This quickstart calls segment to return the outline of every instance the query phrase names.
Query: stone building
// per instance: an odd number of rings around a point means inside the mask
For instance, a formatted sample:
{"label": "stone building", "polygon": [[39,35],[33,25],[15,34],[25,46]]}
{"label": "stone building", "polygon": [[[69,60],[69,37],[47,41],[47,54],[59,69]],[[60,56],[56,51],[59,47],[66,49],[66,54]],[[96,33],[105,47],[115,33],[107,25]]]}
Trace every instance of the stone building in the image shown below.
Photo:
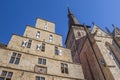
{"label": "stone building", "polygon": [[114,28],[113,32],[110,32],[106,27],[107,31],[108,32],[106,32],[99,27],[95,24],[93,24],[94,26],[95,27],[91,30],[90,26],[88,26],[84,24],[83,25],[79,23],[77,19],[68,8],[68,15],[69,23],[68,21],[69,27],[69,29],[66,40],[66,47],[70,49],[71,49],[72,57],[74,63],[80,63],[82,66],[83,72],[86,80],[120,80],[120,29],[118,27],[114,27]]}
{"label": "stone building", "polygon": [[38,18],[37,17],[35,27],[29,26],[26,27],[25,31],[23,36],[13,34],[10,41],[9,41],[8,45],[0,44],[0,80],[84,80],[84,77],[81,65],[79,64],[73,63],[73,61],[71,55],[71,51],[68,49],[63,47],[62,44],[62,36],[58,34],[55,33],[55,24],[52,22]]}

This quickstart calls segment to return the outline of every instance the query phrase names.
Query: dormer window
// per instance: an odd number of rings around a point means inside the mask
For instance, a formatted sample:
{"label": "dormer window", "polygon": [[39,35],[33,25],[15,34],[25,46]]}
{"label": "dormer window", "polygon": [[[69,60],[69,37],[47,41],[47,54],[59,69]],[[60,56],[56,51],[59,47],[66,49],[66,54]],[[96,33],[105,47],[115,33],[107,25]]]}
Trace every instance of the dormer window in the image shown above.
{"label": "dormer window", "polygon": [[40,33],[41,32],[37,31],[36,36],[36,38],[40,38]]}
{"label": "dormer window", "polygon": [[53,42],[53,36],[51,34],[49,37],[49,41],[52,42]]}

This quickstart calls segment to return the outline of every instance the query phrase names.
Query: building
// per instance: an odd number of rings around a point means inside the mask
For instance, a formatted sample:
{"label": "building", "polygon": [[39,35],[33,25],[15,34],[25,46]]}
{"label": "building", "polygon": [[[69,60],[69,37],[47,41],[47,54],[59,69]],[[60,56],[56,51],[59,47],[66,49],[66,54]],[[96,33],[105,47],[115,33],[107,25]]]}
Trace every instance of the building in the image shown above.
{"label": "building", "polygon": [[25,31],[23,36],[13,34],[10,41],[9,41],[8,45],[0,44],[0,80],[84,80],[84,77],[81,65],[79,64],[73,63],[73,61],[71,55],[71,51],[68,49],[63,47],[62,44],[62,36],[58,34],[55,33],[55,24],[52,22],[38,18],[37,18],[35,27],[29,26],[26,27]]}
{"label": "building", "polygon": [[71,49],[72,57],[74,63],[80,63],[82,66],[83,72],[86,80],[120,80],[120,29],[118,27],[114,27],[114,29],[112,33],[106,28],[107,29],[107,33],[95,24],[93,22],[94,27],[93,29],[89,28],[91,27],[84,24],[80,24],[77,19],[72,13],[69,8],[68,11],[68,15],[69,23],[68,21],[69,27],[69,29],[66,40],[66,47],[70,49]]}

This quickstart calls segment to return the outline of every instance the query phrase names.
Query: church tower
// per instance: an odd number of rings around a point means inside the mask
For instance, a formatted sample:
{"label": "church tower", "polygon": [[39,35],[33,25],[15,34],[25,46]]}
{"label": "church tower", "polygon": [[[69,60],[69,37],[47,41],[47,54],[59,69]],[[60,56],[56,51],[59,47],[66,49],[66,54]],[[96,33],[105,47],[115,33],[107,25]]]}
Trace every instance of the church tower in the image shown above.
{"label": "church tower", "polygon": [[[66,41],[65,43],[67,48],[71,49],[72,56],[74,64],[75,63],[79,63],[78,55],[77,50],[77,44],[81,44],[80,48],[82,48],[83,41],[82,43],[83,40],[84,42],[84,38],[86,34],[83,24],[82,26],[77,19],[73,14],[69,8],[68,9],[68,25],[69,29],[68,27],[68,32],[67,36]],[[87,26],[87,29],[90,30],[90,26]]]}
{"label": "church tower", "polygon": [[120,29],[116,28],[115,28],[113,33],[107,33],[101,29],[95,23],[93,30],[90,30],[90,26],[82,25],[78,22],[77,18],[73,15],[69,8],[68,9],[68,24],[69,28],[66,41],[66,47],[70,49],[71,49],[72,58],[74,63],[78,63],[82,65],[83,72],[86,80],[119,80],[120,78],[119,73],[120,75],[120,46]]}

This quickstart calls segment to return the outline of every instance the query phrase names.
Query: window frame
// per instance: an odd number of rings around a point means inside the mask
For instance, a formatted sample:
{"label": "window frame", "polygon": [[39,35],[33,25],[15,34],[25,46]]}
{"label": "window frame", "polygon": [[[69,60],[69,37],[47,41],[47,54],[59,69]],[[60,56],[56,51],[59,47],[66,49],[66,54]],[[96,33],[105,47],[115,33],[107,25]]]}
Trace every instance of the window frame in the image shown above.
{"label": "window frame", "polygon": [[[2,70],[2,72],[0,76],[1,79],[6,80],[8,79],[11,80],[12,76],[13,76],[13,72],[9,72],[9,71]],[[6,72],[5,76],[4,74],[3,76],[3,72]]]}
{"label": "window frame", "polygon": [[63,63],[61,63],[61,73],[69,74],[68,65],[69,64]]}
{"label": "window frame", "polygon": [[[14,64],[18,65],[20,63],[20,59],[22,55],[22,54],[15,52],[13,52],[9,61],[10,64]],[[13,60],[13,58],[14,58],[14,59]]]}

